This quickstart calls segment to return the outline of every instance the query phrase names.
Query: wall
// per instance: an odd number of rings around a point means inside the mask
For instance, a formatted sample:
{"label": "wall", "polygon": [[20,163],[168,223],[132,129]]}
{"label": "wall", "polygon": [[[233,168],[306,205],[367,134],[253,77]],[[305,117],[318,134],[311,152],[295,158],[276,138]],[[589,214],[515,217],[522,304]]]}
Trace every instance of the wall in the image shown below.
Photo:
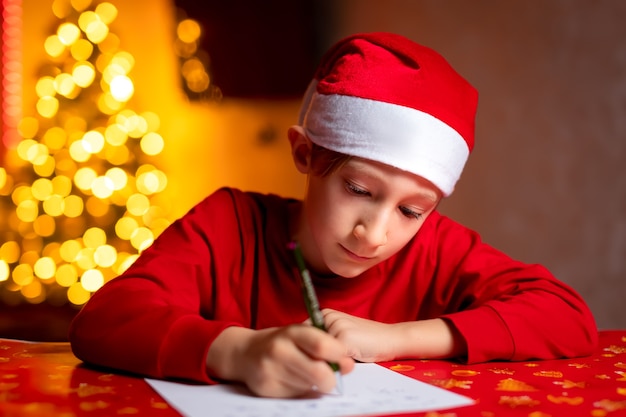
{"label": "wall", "polygon": [[[466,0],[338,0],[326,2],[336,8],[326,19],[339,23],[327,26],[327,43],[355,31],[388,30],[398,32],[437,49],[481,91],[476,148],[454,195],[442,204],[442,211],[480,232],[486,241],[523,261],[543,263],[585,296],[602,328],[626,327],[624,304],[626,295],[626,171],[621,162],[626,159],[626,26],[626,3],[615,1],[571,0],[526,1]],[[134,108],[160,113],[167,151],[160,162],[171,180],[167,192],[173,213],[178,216],[209,192],[222,185],[300,196],[303,180],[292,167],[284,131],[296,118],[298,101],[227,100],[220,106],[191,104],[184,99],[177,83],[176,62],[169,48],[173,29],[172,6],[168,0],[114,1],[120,12],[115,28],[123,46],[136,57]],[[26,31],[30,45],[40,46],[48,27],[44,24],[50,1],[24,0]],[[28,48],[24,69],[28,70],[42,50]],[[261,138],[270,131],[276,140],[266,143]]]}

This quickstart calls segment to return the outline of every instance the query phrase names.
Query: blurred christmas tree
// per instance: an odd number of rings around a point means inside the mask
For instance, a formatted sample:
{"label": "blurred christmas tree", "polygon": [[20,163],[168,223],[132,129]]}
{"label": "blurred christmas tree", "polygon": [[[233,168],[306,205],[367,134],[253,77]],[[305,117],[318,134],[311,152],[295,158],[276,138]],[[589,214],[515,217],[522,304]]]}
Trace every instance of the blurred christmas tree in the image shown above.
{"label": "blurred christmas tree", "polygon": [[93,292],[128,267],[169,223],[165,210],[158,204],[159,193],[166,187],[168,177],[151,162],[163,150],[164,140],[159,134],[159,118],[155,113],[133,111],[130,106],[134,91],[131,73],[134,57],[120,48],[121,40],[109,29],[117,14],[117,8],[111,3],[92,4],[91,0],[55,0],[52,10],[59,21],[43,46],[47,61],[41,66],[35,89],[37,96],[36,114],[23,118],[18,129],[21,140],[15,149],[9,149],[0,172],[0,300],[7,304],[15,304],[25,300],[31,303],[47,302],[58,305],[70,302],[78,306],[84,304]]}

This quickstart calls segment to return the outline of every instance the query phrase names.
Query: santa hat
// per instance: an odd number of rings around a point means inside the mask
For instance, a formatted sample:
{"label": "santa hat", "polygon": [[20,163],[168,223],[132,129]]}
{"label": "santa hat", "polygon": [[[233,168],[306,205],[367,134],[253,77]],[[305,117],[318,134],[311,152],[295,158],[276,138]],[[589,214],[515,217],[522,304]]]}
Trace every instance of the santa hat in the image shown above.
{"label": "santa hat", "polygon": [[441,55],[404,37],[388,33],[368,33],[354,35],[339,41],[324,55],[315,75],[305,94],[300,113],[299,123],[313,142],[331,150],[384,163],[420,176],[430,181],[447,196],[452,193],[474,144],[474,127],[478,95],[475,89],[451,67]]}

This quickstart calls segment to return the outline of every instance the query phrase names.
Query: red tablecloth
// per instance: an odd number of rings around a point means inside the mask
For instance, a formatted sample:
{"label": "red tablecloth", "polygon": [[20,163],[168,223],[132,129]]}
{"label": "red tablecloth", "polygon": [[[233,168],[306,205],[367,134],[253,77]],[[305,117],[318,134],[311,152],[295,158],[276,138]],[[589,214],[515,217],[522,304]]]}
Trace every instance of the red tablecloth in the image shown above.
{"label": "red tablecloth", "polygon": [[[513,362],[494,362],[469,366],[447,361],[414,361],[386,362],[381,365],[406,375],[475,399],[476,405],[450,410],[412,414],[420,417],[511,416],[538,417],[580,416],[595,417],[609,417],[626,416],[626,331],[601,331],[599,349],[590,357],[553,361]],[[140,378],[86,367],[73,356],[67,343],[34,343],[0,339],[0,415],[4,417],[53,417],[146,415],[157,417],[179,415]]]}

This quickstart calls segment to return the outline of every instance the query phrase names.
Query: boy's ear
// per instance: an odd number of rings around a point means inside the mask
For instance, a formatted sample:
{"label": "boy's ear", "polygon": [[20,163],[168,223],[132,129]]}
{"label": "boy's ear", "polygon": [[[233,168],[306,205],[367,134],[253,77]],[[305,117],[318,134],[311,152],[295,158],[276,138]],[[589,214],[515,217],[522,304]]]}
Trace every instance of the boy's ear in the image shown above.
{"label": "boy's ear", "polygon": [[302,127],[297,125],[289,128],[288,133],[288,137],[291,147],[292,156],[296,167],[300,172],[306,174],[310,172],[311,159],[312,143],[305,133]]}

